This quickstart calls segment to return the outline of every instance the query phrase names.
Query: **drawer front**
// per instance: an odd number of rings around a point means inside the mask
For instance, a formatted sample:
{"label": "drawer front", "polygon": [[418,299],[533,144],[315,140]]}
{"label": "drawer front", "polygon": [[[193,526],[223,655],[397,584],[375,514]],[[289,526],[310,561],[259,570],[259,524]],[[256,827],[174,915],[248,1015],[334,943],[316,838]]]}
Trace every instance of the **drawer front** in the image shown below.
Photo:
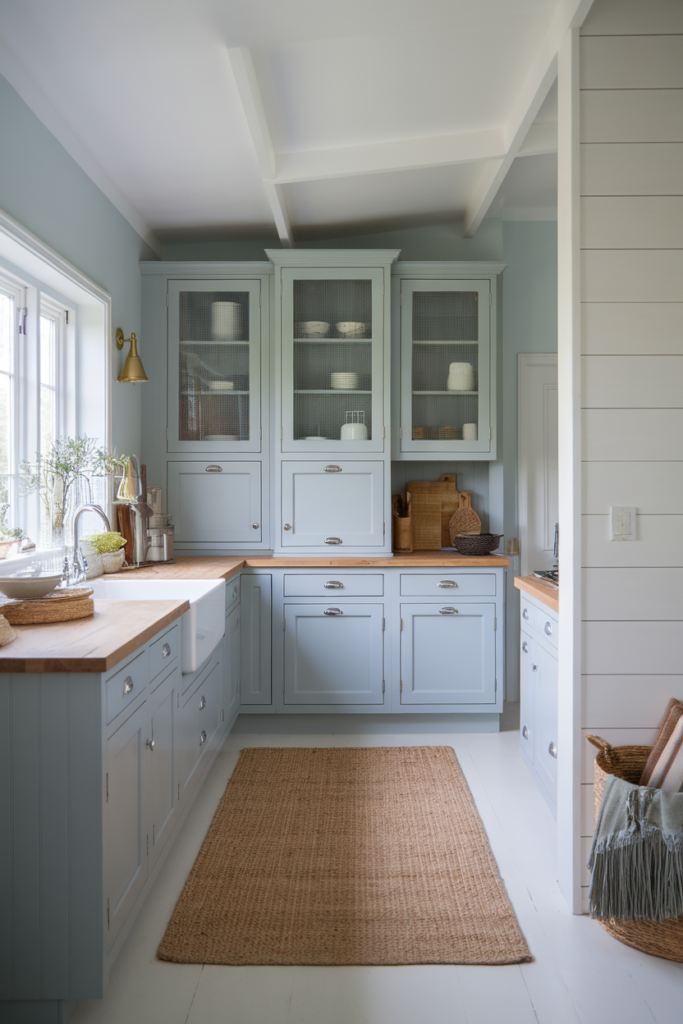
{"label": "drawer front", "polygon": [[219,724],[221,700],[220,675],[220,664],[215,662],[202,681],[189,697],[185,699],[181,709],[179,731],[179,749],[180,759],[179,778],[182,794],[188,786],[200,761],[208,748]]}
{"label": "drawer front", "polygon": [[485,573],[468,575],[453,573],[446,571],[437,574],[423,574],[401,575],[400,584],[400,592],[402,596],[423,596],[444,599],[450,595],[455,601],[466,596],[496,596],[496,578],[494,574]]}
{"label": "drawer front", "polygon": [[241,587],[240,588],[241,579],[238,575],[237,577],[227,581],[226,584],[226,614],[234,603],[240,599]]}
{"label": "drawer front", "polygon": [[171,665],[177,659],[178,653],[178,626],[173,626],[170,630],[157,640],[152,643],[149,648],[150,668],[150,680],[154,681],[164,669]]}
{"label": "drawer front", "polygon": [[558,645],[558,619],[546,609],[539,607],[524,599],[523,595],[520,605],[520,623],[522,629],[543,640],[556,649]]}
{"label": "drawer front", "polygon": [[382,574],[366,574],[362,575],[342,574],[331,570],[329,574],[287,574],[284,578],[284,596],[299,596],[332,598],[336,596],[342,597],[349,596],[383,596],[384,590],[384,579]]}
{"label": "drawer front", "polygon": [[143,693],[147,682],[147,658],[144,652],[106,681],[106,723],[108,724],[122,711],[138,697]]}

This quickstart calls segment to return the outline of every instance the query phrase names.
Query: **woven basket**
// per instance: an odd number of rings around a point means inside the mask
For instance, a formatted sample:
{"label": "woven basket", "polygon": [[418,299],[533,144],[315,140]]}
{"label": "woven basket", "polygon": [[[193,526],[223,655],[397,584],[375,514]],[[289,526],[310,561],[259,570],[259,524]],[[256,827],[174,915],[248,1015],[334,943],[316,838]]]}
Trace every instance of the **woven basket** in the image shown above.
{"label": "woven basket", "polygon": [[452,539],[453,547],[463,555],[480,556],[488,555],[497,548],[503,535],[497,535],[488,533],[476,534],[455,535]]}
{"label": "woven basket", "polygon": [[[683,963],[683,914],[677,918],[659,922],[649,921],[630,921],[613,919],[599,922],[612,936],[627,945],[650,954]],[[637,786],[652,747],[629,745],[613,747],[600,737],[586,735],[587,739],[600,750],[594,762],[594,817],[596,821],[607,778],[610,773]]]}

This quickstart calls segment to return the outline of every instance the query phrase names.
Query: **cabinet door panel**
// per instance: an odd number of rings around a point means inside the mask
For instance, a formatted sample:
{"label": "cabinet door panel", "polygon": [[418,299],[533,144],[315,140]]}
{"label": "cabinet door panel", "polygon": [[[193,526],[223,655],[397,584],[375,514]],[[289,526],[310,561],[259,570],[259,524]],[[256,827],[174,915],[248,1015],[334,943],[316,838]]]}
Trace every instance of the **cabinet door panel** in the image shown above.
{"label": "cabinet door panel", "polygon": [[256,543],[261,541],[261,467],[259,463],[235,462],[196,463],[192,462],[169,462],[168,467],[168,511],[174,516],[176,545],[199,543]]}
{"label": "cabinet door panel", "polygon": [[285,603],[285,703],[310,705],[383,704],[383,654],[382,605],[338,604],[334,606],[289,604]]}
{"label": "cabinet door panel", "polygon": [[534,642],[530,636],[522,632],[520,636],[520,750],[532,765],[534,761],[535,727],[535,673],[533,669],[534,662]]}
{"label": "cabinet door panel", "polygon": [[495,634],[494,629],[495,605],[481,604],[435,605],[425,603],[414,605],[402,605],[401,660],[402,704],[494,704],[496,699],[495,664]]}
{"label": "cabinet door panel", "polygon": [[178,691],[179,671],[175,670],[154,690],[149,699],[149,743],[145,752],[148,774],[149,813],[151,825],[150,850],[150,868],[152,868],[171,831],[171,824],[177,805],[176,783],[174,766],[175,748],[176,704]]}
{"label": "cabinet door panel", "polygon": [[239,703],[239,698],[241,675],[241,635],[240,630],[241,608],[238,603],[226,618],[225,629],[225,636],[224,673],[227,685],[225,689],[224,704],[224,713],[226,722],[232,717]]}
{"label": "cabinet door panel", "polygon": [[106,933],[106,946],[110,947],[133,905],[147,877],[148,867],[145,826],[147,821],[143,764],[147,726],[147,705],[144,701],[137,709],[106,742],[105,820],[104,825],[104,872],[107,910]]}
{"label": "cabinet door panel", "polygon": [[345,548],[370,547],[382,547],[384,542],[383,498],[383,463],[336,462],[332,460],[328,462],[282,463],[282,484],[283,520],[282,541],[283,547],[319,547],[338,554]]}
{"label": "cabinet door panel", "polygon": [[181,748],[179,779],[181,797],[196,781],[198,767],[209,747],[220,722],[222,661],[213,659],[211,665],[199,686],[186,698],[180,710],[179,729]]}
{"label": "cabinet door panel", "polygon": [[[536,675],[536,721],[535,766],[538,777],[555,803],[556,799],[557,783],[557,760],[558,696],[558,662],[537,642],[534,647],[534,662],[537,666]],[[555,747],[555,757],[550,751]]]}
{"label": "cabinet door panel", "polygon": [[272,704],[271,668],[271,609],[272,577],[268,575],[242,576],[241,593],[241,705]]}
{"label": "cabinet door panel", "polygon": [[401,451],[413,453],[448,453],[451,458],[461,457],[465,453],[487,453],[491,451],[489,432],[491,399],[490,390],[490,302],[491,287],[489,281],[403,280],[401,287]]}
{"label": "cabinet door panel", "polygon": [[251,280],[169,281],[168,290],[169,312],[168,414],[168,452],[259,452],[261,448],[260,398],[261,332],[260,281]]}

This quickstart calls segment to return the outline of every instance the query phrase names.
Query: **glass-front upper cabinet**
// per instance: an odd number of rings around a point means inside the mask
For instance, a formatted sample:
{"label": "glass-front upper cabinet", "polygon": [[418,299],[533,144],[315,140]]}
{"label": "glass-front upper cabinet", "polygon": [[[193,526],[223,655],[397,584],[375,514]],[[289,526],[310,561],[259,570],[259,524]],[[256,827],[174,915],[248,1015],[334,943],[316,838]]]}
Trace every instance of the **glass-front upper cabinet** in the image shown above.
{"label": "glass-front upper cabinet", "polygon": [[384,270],[380,268],[284,268],[282,273],[282,451],[378,452],[384,448],[384,309],[383,292]]}
{"label": "glass-front upper cabinet", "polygon": [[168,288],[169,314],[169,408],[168,452],[260,452],[261,446],[260,374],[261,370],[261,329],[260,282],[247,280],[169,281]]}
{"label": "glass-front upper cabinet", "polygon": [[474,453],[486,454],[492,451],[491,420],[491,338],[490,321],[491,283],[487,280],[402,280],[400,305],[401,317],[401,398],[400,451],[415,455],[430,453],[442,459],[447,455],[455,458]]}

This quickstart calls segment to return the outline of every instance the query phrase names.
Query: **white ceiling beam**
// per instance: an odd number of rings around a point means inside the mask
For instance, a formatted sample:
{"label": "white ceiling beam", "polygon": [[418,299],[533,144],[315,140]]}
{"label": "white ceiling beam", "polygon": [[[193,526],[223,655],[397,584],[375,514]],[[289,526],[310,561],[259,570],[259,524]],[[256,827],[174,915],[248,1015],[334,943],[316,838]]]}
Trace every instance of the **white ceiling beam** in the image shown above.
{"label": "white ceiling beam", "polygon": [[558,127],[557,122],[538,122],[532,124],[517,153],[517,157],[552,154],[557,152],[558,144]]}
{"label": "white ceiling beam", "polygon": [[282,245],[286,247],[292,247],[292,231],[282,189],[275,179],[276,160],[271,135],[251,53],[248,48],[228,48],[228,55],[260,169],[266,195]]}
{"label": "white ceiling beam", "polygon": [[557,57],[560,46],[568,29],[582,25],[594,0],[560,0],[549,29],[535,57],[523,86],[516,99],[504,130],[506,151],[502,160],[489,162],[482,173],[466,210],[463,229],[464,237],[471,238],[477,231],[522,145],[557,75]]}
{"label": "white ceiling beam", "polygon": [[381,173],[475,162],[505,156],[504,136],[501,129],[408,139],[312,151],[277,153],[275,181],[280,184]]}

